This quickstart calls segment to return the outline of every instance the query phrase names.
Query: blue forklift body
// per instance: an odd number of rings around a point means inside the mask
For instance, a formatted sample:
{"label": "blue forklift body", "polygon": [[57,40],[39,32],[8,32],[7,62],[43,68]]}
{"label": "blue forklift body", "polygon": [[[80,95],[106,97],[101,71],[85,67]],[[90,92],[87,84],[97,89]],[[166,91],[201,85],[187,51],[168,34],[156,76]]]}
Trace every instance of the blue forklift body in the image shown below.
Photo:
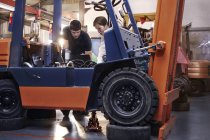
{"label": "blue forklift body", "polygon": [[[104,35],[107,57],[107,62],[98,64],[93,68],[79,68],[57,67],[39,67],[27,68],[21,66],[22,60],[22,54],[23,46],[25,46],[23,38],[23,31],[26,0],[16,0],[16,6],[13,19],[14,21],[12,29],[12,38],[10,54],[10,62],[8,68],[0,68],[0,73],[6,73],[12,76],[19,86],[42,87],[74,87],[78,88],[83,87],[89,87],[90,91],[87,103],[87,110],[98,109],[97,90],[99,85],[103,78],[110,72],[115,69],[125,67],[136,67],[133,58],[129,58],[128,52],[130,49],[126,48],[121,29],[118,24],[117,21],[111,0],[106,0],[106,4],[112,24],[112,27],[106,31]],[[61,20],[62,0],[54,0],[54,7],[53,30],[53,42],[57,42],[59,35],[61,27]],[[128,0],[123,0],[123,4],[124,3],[131,21],[132,26],[134,30],[136,38],[138,38],[139,47],[143,47],[143,43],[135,22],[133,16]]]}

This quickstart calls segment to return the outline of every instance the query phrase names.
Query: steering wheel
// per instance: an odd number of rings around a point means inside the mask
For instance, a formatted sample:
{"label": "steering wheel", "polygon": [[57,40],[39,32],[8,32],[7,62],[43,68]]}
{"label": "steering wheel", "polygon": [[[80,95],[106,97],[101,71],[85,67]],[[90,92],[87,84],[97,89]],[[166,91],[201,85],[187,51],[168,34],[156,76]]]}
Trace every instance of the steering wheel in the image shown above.
{"label": "steering wheel", "polygon": [[[100,0],[102,1],[96,2],[92,1],[91,5],[92,3],[94,6],[94,10],[97,11],[102,11],[107,9],[106,5],[105,0]],[[114,7],[118,5],[122,0],[112,0],[112,4]]]}

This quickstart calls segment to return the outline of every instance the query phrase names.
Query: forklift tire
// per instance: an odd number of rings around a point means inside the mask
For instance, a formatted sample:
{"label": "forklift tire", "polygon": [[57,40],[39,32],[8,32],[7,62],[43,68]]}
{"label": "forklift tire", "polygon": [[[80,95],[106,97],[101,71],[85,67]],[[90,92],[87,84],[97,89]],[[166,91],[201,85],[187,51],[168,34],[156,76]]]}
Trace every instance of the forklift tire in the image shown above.
{"label": "forklift tire", "polygon": [[191,83],[188,76],[186,75],[181,75],[180,78],[182,78],[184,80],[185,86],[185,93],[189,94],[190,93],[192,89],[191,88]]}
{"label": "forklift tire", "polygon": [[158,104],[158,93],[157,89],[154,84],[153,80],[145,73],[134,68],[125,68],[119,69],[113,71],[105,77],[99,88],[99,100],[103,100],[102,107],[102,111],[107,119],[109,119],[111,124],[121,125],[125,126],[144,125],[149,123],[156,111]]}
{"label": "forklift tire", "polygon": [[196,97],[203,96],[203,93],[201,93],[205,91],[205,85],[203,81],[202,80],[198,80],[194,79],[192,80],[191,81],[191,85],[192,91],[188,94],[191,96]]}
{"label": "forklift tire", "polygon": [[175,111],[189,111],[190,109],[190,105],[189,101],[187,102],[174,102],[172,106],[172,110]]}
{"label": "forklift tire", "polygon": [[162,125],[161,122],[155,121],[151,121],[150,125],[151,129],[151,135],[157,137],[158,137],[159,133],[159,131]]}
{"label": "forklift tire", "polygon": [[191,90],[190,84],[185,78],[181,77],[176,77],[174,80],[174,88],[178,88],[178,87],[181,89],[181,93],[189,93]]}
{"label": "forklift tire", "polygon": [[56,110],[41,109],[29,109],[27,112],[27,119],[33,119],[31,120],[36,119],[55,119],[56,117]]}
{"label": "forklift tire", "polygon": [[107,128],[106,132],[107,138],[109,140],[150,140],[151,132],[150,126],[143,126],[127,127],[123,126],[111,125],[108,124],[106,130]]}
{"label": "forklift tire", "polygon": [[15,130],[22,129],[24,127],[25,123],[25,118],[23,117],[18,117],[20,118],[5,119],[0,119],[0,131],[6,131]]}
{"label": "forklift tire", "polygon": [[24,112],[22,108],[21,101],[18,88],[15,85],[11,80],[7,79],[4,79],[0,80],[0,119],[9,119],[18,118],[22,116],[23,116]]}

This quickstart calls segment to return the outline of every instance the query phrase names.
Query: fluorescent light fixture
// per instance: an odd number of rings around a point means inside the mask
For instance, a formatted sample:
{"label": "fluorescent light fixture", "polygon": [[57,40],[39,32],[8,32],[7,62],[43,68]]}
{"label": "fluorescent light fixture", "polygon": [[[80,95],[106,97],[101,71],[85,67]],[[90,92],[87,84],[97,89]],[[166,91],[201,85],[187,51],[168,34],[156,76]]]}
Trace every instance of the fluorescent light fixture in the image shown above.
{"label": "fluorescent light fixture", "polygon": [[10,11],[14,11],[15,8],[13,7],[0,2],[0,8],[5,9]]}

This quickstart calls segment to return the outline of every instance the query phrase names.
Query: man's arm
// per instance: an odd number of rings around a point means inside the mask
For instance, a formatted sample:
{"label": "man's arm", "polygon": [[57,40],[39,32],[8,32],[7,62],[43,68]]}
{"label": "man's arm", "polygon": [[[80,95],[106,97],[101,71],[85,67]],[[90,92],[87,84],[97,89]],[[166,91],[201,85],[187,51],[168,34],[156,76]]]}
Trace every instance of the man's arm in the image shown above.
{"label": "man's arm", "polygon": [[92,45],[91,40],[88,34],[86,34],[86,38],[85,36],[87,47],[86,45],[85,55],[89,55],[91,60],[92,54]]}
{"label": "man's arm", "polygon": [[68,31],[68,26],[63,29],[63,33],[62,37],[64,41],[63,44],[64,42],[63,46],[63,49],[69,49],[68,35],[69,34]]}
{"label": "man's arm", "polygon": [[69,49],[69,45],[68,40],[67,41],[64,37],[63,41],[64,39],[63,49]]}
{"label": "man's arm", "polygon": [[85,51],[85,55],[89,55],[91,60],[92,56],[92,51]]}

